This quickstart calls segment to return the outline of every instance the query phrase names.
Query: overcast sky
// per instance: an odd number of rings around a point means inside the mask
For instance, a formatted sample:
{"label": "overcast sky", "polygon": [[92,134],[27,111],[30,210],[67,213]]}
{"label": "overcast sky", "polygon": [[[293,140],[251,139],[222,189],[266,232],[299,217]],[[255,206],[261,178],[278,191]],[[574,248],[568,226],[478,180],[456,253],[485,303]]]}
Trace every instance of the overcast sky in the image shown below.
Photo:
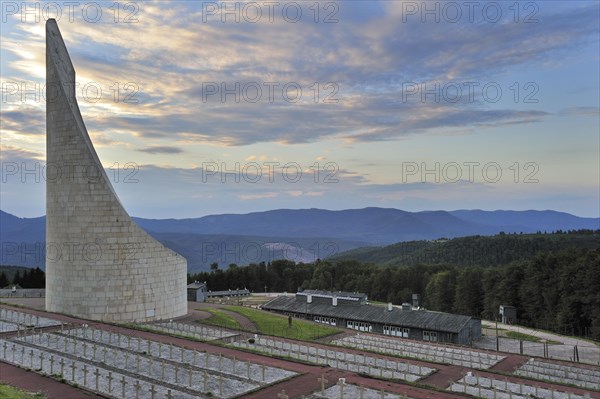
{"label": "overcast sky", "polygon": [[3,2],[1,27],[2,129],[2,172],[1,209],[25,218],[45,214],[44,162],[45,158],[45,18],[56,18],[77,73],[77,96],[90,136],[120,198],[130,214],[141,217],[176,218],[288,208],[344,209],[372,206],[397,208],[412,211],[445,209],[553,209],[583,216],[600,217],[599,5],[597,1],[478,2],[367,1],[245,2],[79,2],[41,2],[35,3]]}

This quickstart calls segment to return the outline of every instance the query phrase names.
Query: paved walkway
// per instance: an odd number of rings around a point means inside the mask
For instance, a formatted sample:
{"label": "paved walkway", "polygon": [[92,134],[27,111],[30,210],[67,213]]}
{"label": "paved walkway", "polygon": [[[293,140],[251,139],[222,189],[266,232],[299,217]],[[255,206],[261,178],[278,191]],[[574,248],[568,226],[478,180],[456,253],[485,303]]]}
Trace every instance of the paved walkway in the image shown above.
{"label": "paved walkway", "polygon": [[19,305],[24,306],[31,309],[42,310],[42,312],[45,308],[45,298],[0,298],[0,303]]}
{"label": "paved walkway", "polygon": [[[531,335],[540,339],[540,342],[527,341],[523,340],[522,345],[523,354],[527,356],[546,357],[563,360],[572,361],[575,355],[574,346],[577,346],[579,358],[580,362],[596,365],[600,365],[600,347],[592,342],[573,337],[568,337],[518,326],[499,323],[497,328]],[[513,339],[503,336],[499,336],[499,346],[501,351],[519,354],[521,351],[521,345],[519,339]],[[496,338],[493,329],[490,334],[485,336],[474,345],[480,349],[495,350],[496,346]],[[494,328],[496,324],[485,320],[482,324],[490,328]],[[544,342],[541,341],[546,341],[555,342],[548,345],[548,351],[545,355]]]}
{"label": "paved walkway", "polygon": [[441,368],[436,372],[425,378],[420,381],[421,383],[437,388],[445,389],[450,386],[453,382],[461,379],[466,374],[468,369],[463,367],[457,366],[446,366]]}
{"label": "paved walkway", "polygon": [[497,371],[505,373],[512,373],[524,364],[526,363],[529,358],[524,356],[516,355],[506,355],[505,359],[504,359],[490,368],[490,370]]}
{"label": "paved walkway", "polygon": [[258,332],[258,328],[256,324],[252,321],[243,315],[239,313],[230,311],[228,310],[222,309],[222,313],[223,312],[236,320],[240,325],[243,330],[246,330],[252,332]]}
{"label": "paved walkway", "polygon": [[[544,340],[560,342],[565,345],[584,347],[589,347],[600,350],[598,346],[592,342],[574,337],[569,337],[551,333],[528,328],[516,325],[513,325],[498,323],[498,328],[501,329],[528,334]],[[482,320],[482,327],[495,328],[496,323],[491,321]]]}

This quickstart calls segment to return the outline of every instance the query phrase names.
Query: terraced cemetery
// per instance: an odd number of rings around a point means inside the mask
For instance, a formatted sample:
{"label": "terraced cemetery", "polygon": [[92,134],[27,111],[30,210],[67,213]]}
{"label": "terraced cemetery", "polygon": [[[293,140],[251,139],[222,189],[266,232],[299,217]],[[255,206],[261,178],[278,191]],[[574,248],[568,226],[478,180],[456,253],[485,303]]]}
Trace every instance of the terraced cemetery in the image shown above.
{"label": "terraced cemetery", "polygon": [[[68,382],[111,397],[122,398],[189,398],[206,397],[231,398],[293,376],[294,372],[264,365],[241,361],[233,358],[188,349],[124,334],[91,328],[74,328],[40,333],[24,334],[5,340],[0,340],[0,360],[50,376],[56,376]],[[214,334],[216,329],[204,330]]]}
{"label": "terraced cemetery", "polygon": [[[60,317],[35,315],[22,311],[0,307],[0,361],[53,378],[49,383],[56,384],[67,383],[110,398],[168,399],[181,398],[232,398],[236,397],[286,399],[390,399],[459,398],[465,395],[484,398],[507,399],[533,398],[572,399],[600,398],[600,367],[489,352],[445,345],[411,341],[405,339],[364,333],[346,333],[328,344],[246,333],[185,321],[169,321],[139,325],[137,331],[126,326],[116,327],[99,323],[89,326],[86,321],[74,319],[67,321]],[[510,357],[516,368],[498,374],[494,370]]]}

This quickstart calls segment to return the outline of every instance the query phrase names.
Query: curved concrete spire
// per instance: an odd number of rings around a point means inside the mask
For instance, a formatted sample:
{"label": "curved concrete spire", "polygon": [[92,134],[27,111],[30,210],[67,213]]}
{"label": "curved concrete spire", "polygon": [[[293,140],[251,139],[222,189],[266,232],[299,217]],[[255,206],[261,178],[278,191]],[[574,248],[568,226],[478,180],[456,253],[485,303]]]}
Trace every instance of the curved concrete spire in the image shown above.
{"label": "curved concrete spire", "polygon": [[46,122],[47,126],[46,227],[46,310],[97,320],[125,322],[137,322],[177,317],[187,313],[186,279],[187,275],[187,262],[183,257],[167,248],[150,236],[135,223],[123,208],[95,151],[80,113],[75,94],[75,72],[55,19],[46,21]]}

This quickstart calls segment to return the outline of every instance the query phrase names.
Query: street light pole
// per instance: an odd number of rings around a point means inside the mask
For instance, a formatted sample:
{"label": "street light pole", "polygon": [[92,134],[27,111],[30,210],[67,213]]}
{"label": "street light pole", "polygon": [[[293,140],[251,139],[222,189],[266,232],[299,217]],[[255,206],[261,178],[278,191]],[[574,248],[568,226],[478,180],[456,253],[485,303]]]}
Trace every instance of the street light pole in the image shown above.
{"label": "street light pole", "polygon": [[496,319],[496,350],[498,353],[499,349],[499,344],[498,327],[498,320],[499,316],[497,314]]}

